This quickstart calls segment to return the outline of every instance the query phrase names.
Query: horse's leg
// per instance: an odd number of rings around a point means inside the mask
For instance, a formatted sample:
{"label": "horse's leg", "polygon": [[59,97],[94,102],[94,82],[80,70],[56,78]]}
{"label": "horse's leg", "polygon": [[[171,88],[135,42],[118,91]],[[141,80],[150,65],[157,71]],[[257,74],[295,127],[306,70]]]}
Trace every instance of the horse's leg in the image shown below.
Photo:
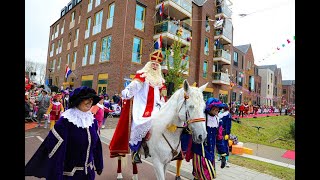
{"label": "horse's leg", "polygon": [[138,180],[138,173],[137,164],[136,163],[132,163],[133,169],[133,175],[132,179],[134,180]]}
{"label": "horse's leg", "polygon": [[164,165],[158,160],[153,160],[153,165],[157,179],[158,180],[165,180],[164,171]]}
{"label": "horse's leg", "polygon": [[117,180],[122,180],[123,179],[121,167],[121,156],[118,157],[118,163],[117,172],[118,176],[117,174]]}
{"label": "horse's leg", "polygon": [[167,165],[170,163],[166,163],[165,165],[164,163],[164,169],[163,167],[164,171],[164,179],[166,177],[167,169]]}

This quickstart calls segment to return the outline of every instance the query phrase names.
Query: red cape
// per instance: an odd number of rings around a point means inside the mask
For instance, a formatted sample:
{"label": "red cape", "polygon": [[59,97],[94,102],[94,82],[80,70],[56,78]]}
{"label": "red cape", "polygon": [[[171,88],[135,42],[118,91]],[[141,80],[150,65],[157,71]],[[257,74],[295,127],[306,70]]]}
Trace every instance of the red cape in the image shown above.
{"label": "red cape", "polygon": [[132,100],[128,99],[129,100],[123,100],[122,105],[121,113],[119,118],[118,123],[112,138],[109,146],[110,154],[110,158],[112,158],[120,156],[125,156],[125,154],[130,154],[129,142],[131,126],[131,110],[132,110],[131,106]]}

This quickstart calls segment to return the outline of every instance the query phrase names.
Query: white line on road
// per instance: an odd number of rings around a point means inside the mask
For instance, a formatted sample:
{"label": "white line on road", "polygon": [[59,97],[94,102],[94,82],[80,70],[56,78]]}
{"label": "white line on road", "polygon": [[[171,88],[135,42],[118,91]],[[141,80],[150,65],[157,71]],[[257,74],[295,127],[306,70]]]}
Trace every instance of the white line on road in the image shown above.
{"label": "white line on road", "polygon": [[43,142],[45,140],[43,139],[39,136],[37,136],[38,139]]}

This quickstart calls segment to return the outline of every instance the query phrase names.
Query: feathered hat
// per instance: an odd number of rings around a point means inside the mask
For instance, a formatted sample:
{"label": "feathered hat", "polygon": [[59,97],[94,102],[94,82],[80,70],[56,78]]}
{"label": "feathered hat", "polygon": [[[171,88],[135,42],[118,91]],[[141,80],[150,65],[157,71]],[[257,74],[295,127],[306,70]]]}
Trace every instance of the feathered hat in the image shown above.
{"label": "feathered hat", "polygon": [[210,98],[206,101],[206,105],[205,112],[206,113],[210,112],[213,107],[217,107],[220,108],[224,106],[223,104],[219,99],[211,97],[212,98]]}
{"label": "feathered hat", "polygon": [[80,86],[82,87],[77,88],[73,91],[71,92],[69,96],[70,96],[69,101],[69,108],[77,107],[83,100],[93,98],[93,105],[98,103],[100,101],[100,97],[99,97],[94,89],[84,86]]}

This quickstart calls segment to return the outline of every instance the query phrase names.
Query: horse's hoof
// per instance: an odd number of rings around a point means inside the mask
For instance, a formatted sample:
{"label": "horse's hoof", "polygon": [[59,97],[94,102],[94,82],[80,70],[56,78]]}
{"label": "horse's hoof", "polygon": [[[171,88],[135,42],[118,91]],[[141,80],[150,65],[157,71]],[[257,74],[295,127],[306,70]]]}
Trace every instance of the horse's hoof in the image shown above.
{"label": "horse's hoof", "polygon": [[176,176],[175,179],[176,180],[181,180],[181,177],[180,176]]}

